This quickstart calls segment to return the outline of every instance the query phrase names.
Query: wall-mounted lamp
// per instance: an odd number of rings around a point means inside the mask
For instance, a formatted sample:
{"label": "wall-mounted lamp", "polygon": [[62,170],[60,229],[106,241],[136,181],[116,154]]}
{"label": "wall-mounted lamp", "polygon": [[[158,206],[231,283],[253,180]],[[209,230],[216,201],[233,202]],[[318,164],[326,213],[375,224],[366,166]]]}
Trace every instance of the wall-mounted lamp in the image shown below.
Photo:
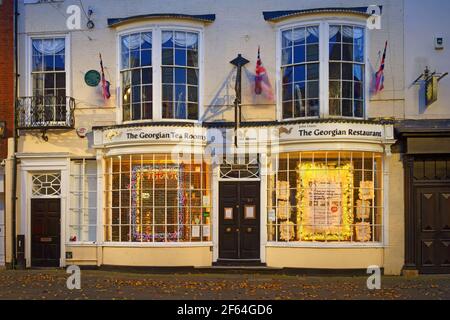
{"label": "wall-mounted lamp", "polygon": [[6,122],[4,121],[0,121],[0,139],[5,138],[6,134]]}

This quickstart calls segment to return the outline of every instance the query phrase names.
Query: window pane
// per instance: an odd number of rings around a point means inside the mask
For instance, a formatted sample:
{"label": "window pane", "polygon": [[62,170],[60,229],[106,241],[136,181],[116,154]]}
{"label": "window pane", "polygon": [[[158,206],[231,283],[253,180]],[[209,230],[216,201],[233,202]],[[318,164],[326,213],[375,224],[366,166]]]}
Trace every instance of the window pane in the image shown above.
{"label": "window pane", "polygon": [[188,50],[187,51],[187,66],[196,67],[198,67],[198,51]]}
{"label": "window pane", "polygon": [[329,54],[330,60],[339,61],[341,60],[342,44],[338,43],[330,43],[329,48]]}
{"label": "window pane", "polygon": [[318,43],[319,41],[319,28],[317,27],[310,27],[306,28],[306,42],[309,43]]}
{"label": "window pane", "polygon": [[319,78],[319,64],[308,64],[307,71],[307,79],[310,80],[318,80]]}
{"label": "window pane", "polygon": [[294,69],[294,80],[295,82],[304,81],[306,80],[306,69],[304,65],[300,65],[302,66],[295,66]]}
{"label": "window pane", "polygon": [[173,50],[171,49],[163,49],[162,52],[162,64],[165,65],[172,65],[174,64],[173,55]]}
{"label": "window pane", "polygon": [[308,45],[307,48],[307,61],[318,61],[319,59],[319,45]]}
{"label": "window pane", "polygon": [[176,51],[175,49],[175,65],[182,66],[186,66],[187,64],[187,57],[186,50],[181,49],[177,49]]}
{"label": "window pane", "polygon": [[283,69],[283,84],[288,84],[293,82],[293,68],[291,67],[287,67]]}
{"label": "window pane", "polygon": [[186,82],[186,69],[182,68],[175,68],[175,83],[178,84],[185,84]]}
{"label": "window pane", "polygon": [[[298,46],[295,46],[294,49],[294,61],[293,63],[304,63],[306,60],[306,53],[305,55],[306,46],[302,45]],[[293,62],[288,62],[290,63],[285,63],[288,64],[289,64]]]}
{"label": "window pane", "polygon": [[187,83],[189,84],[198,85],[198,70],[194,69],[187,69]]}

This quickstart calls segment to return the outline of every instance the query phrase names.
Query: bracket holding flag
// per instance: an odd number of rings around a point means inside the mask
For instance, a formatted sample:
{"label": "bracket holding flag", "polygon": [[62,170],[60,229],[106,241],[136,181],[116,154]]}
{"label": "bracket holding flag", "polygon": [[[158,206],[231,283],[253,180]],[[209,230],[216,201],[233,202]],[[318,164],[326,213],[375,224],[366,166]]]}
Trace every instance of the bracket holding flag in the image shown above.
{"label": "bracket holding flag", "polygon": [[438,100],[438,93],[439,81],[448,75],[448,72],[443,73],[439,73],[435,72],[431,73],[427,65],[424,71],[413,83],[413,85],[416,85],[424,83],[425,87],[425,106],[429,106]]}

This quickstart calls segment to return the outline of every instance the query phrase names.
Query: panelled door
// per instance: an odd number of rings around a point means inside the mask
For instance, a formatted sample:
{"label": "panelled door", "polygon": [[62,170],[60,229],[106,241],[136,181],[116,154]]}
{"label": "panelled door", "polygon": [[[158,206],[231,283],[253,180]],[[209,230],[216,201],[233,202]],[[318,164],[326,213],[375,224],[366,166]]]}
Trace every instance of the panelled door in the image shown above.
{"label": "panelled door", "polygon": [[446,185],[440,186],[415,187],[415,203],[417,227],[416,234],[416,247],[418,266],[421,273],[450,273],[450,186]]}
{"label": "panelled door", "polygon": [[219,260],[260,260],[260,182],[250,181],[242,181],[234,182],[220,182],[219,193]]}
{"label": "panelled door", "polygon": [[60,243],[61,237],[60,233],[61,215],[61,199],[31,199],[31,263],[32,267],[60,267]]}

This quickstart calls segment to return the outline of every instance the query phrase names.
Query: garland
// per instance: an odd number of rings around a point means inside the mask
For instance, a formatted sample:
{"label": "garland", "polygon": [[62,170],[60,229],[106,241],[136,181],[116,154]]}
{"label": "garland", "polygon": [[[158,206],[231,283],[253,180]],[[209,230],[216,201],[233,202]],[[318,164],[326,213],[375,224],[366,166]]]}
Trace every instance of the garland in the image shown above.
{"label": "garland", "polygon": [[[297,185],[297,210],[299,213],[297,216],[297,238],[304,241],[345,241],[350,240],[353,234],[352,226],[353,222],[353,166],[349,164],[339,167],[333,167],[322,164],[299,164],[297,171],[298,180]],[[328,227],[326,231],[317,231],[307,225],[311,223],[306,216],[309,212],[310,207],[309,198],[307,194],[310,184],[318,180],[340,183],[342,187],[341,205],[342,209],[342,225],[336,226],[336,225]]]}

